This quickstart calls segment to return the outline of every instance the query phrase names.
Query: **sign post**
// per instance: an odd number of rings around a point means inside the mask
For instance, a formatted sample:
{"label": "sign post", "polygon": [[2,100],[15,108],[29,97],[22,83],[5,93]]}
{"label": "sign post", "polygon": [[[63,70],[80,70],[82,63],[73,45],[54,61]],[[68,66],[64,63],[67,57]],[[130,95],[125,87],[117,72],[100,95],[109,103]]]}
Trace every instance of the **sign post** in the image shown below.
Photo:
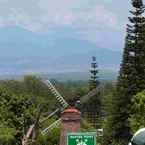
{"label": "sign post", "polygon": [[96,133],[94,132],[89,132],[87,133],[68,133],[67,136],[67,145],[96,145]]}

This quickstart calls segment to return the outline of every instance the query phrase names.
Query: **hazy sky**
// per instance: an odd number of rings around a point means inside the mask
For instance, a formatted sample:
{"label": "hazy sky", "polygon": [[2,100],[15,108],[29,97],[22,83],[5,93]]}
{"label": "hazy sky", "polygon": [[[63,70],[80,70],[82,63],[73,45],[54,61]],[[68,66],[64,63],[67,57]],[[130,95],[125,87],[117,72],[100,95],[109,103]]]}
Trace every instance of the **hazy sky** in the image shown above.
{"label": "hazy sky", "polygon": [[114,0],[52,0],[0,0],[0,26],[13,25],[18,25],[26,28],[33,31],[42,31],[46,29],[51,29],[52,27],[59,26],[64,26],[78,28],[83,29],[87,29],[86,32],[89,28],[94,29],[98,29],[103,28],[117,30],[115,29],[120,29],[120,25],[125,22],[128,13],[128,9],[129,1],[125,0],[118,1]]}
{"label": "hazy sky", "polygon": [[[0,48],[1,52],[0,55],[0,59],[5,58],[0,61],[0,72],[2,73],[6,72],[7,73],[18,72],[18,68],[24,68],[21,70],[26,71],[32,69],[31,62],[31,56],[39,56],[42,58],[47,55],[49,59],[44,61],[41,65],[37,65],[41,59],[36,58],[33,62],[35,62],[34,66],[39,70],[39,66],[44,66],[43,70],[45,70],[46,65],[50,70],[54,67],[54,63],[51,68],[46,62],[54,62],[50,58],[51,55],[53,58],[56,53],[58,58],[65,54],[68,59],[72,53],[77,54],[78,52],[82,55],[89,52],[93,48],[94,50],[102,48],[107,48],[97,52],[105,53],[107,49],[118,51],[122,51],[124,46],[124,40],[126,33],[126,23],[128,23],[129,10],[131,10],[131,0],[0,0]],[[10,57],[18,58],[16,56],[20,57],[20,60],[11,61]],[[61,60],[56,59],[56,65]],[[21,56],[25,57],[26,64]],[[30,59],[30,63],[27,59],[27,55]],[[72,62],[74,61],[74,57],[70,57],[73,59]],[[84,49],[86,45],[87,49]],[[16,65],[17,62],[20,65]],[[102,58],[105,60],[106,58]]]}
{"label": "hazy sky", "polygon": [[[24,28],[35,33],[48,33],[58,30],[68,29],[72,30],[82,38],[87,40],[91,42],[103,44],[102,47],[108,47],[106,46],[112,47],[117,50],[119,48],[119,51],[123,45],[124,40],[125,24],[127,23],[127,19],[129,15],[130,0],[0,0],[0,28],[7,27],[16,26]],[[104,39],[106,41],[104,44]]]}

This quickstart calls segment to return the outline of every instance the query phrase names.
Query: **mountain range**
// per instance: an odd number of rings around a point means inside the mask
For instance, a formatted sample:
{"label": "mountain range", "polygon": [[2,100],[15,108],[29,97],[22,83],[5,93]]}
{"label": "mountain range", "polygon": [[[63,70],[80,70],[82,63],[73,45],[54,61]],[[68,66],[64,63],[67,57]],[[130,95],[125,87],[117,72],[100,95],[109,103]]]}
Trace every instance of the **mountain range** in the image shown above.
{"label": "mountain range", "polygon": [[111,71],[116,72],[118,71],[121,60],[122,54],[120,51],[114,51],[109,48],[102,48],[94,43],[86,40],[80,39],[76,34],[70,33],[73,35],[69,36],[69,32],[65,32],[55,31],[52,33],[36,33],[17,27],[9,27],[7,28],[0,29],[0,51],[1,49],[0,58],[0,75],[16,75],[34,73],[51,73],[58,74],[56,73],[77,72],[86,72],[90,69],[91,57],[96,56],[99,69],[102,70],[107,70]]}

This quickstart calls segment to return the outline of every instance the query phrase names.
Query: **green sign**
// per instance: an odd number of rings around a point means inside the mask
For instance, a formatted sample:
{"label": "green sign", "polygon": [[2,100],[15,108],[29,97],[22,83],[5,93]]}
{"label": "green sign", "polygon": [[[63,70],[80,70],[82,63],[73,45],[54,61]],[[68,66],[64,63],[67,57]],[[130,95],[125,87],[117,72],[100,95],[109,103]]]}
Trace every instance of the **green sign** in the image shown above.
{"label": "green sign", "polygon": [[68,133],[67,136],[67,145],[96,145],[96,133],[92,132],[94,133],[90,132],[91,133],[87,132],[89,133]]}

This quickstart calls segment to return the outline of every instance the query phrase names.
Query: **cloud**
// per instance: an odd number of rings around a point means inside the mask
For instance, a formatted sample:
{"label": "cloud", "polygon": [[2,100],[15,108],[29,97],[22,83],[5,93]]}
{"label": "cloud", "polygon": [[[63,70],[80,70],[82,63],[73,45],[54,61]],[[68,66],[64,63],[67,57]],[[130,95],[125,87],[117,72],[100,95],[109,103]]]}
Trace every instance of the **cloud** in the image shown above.
{"label": "cloud", "polygon": [[109,28],[113,28],[113,29],[118,27],[118,20],[116,15],[105,7],[99,3],[99,4],[93,0],[92,1],[86,0],[58,0],[28,0],[22,1],[24,0],[0,0],[0,26],[13,25],[15,25],[23,27],[32,31],[43,31],[47,29],[51,29],[51,27],[65,26],[72,27],[81,28],[85,28],[89,29],[89,27],[100,28],[105,27]]}
{"label": "cloud", "polygon": [[81,22],[82,19],[82,25],[85,24],[86,24],[86,26],[90,27],[99,28],[103,28],[107,27],[112,28],[117,28],[117,26],[118,20],[116,15],[111,12],[107,10],[106,10],[104,6],[98,6],[94,7],[94,8],[84,12],[80,12],[82,13],[79,15],[78,14],[79,19],[78,22]]}
{"label": "cloud", "polygon": [[[113,0],[0,0],[0,27],[11,26],[18,26],[37,33],[37,32],[46,33],[52,34],[50,38],[55,40],[56,37],[62,37],[62,33],[68,37],[74,37],[79,39],[83,39],[101,46],[102,47],[108,47],[112,49],[117,49],[118,45],[124,47],[120,45],[123,44],[124,37],[123,33],[125,29],[124,25],[127,21],[128,11],[130,4],[124,0],[119,1]],[[65,30],[70,30],[72,31],[66,33]],[[53,35],[53,33],[57,33],[57,35]],[[71,33],[74,31],[75,35]],[[105,44],[103,43],[105,39]]]}

